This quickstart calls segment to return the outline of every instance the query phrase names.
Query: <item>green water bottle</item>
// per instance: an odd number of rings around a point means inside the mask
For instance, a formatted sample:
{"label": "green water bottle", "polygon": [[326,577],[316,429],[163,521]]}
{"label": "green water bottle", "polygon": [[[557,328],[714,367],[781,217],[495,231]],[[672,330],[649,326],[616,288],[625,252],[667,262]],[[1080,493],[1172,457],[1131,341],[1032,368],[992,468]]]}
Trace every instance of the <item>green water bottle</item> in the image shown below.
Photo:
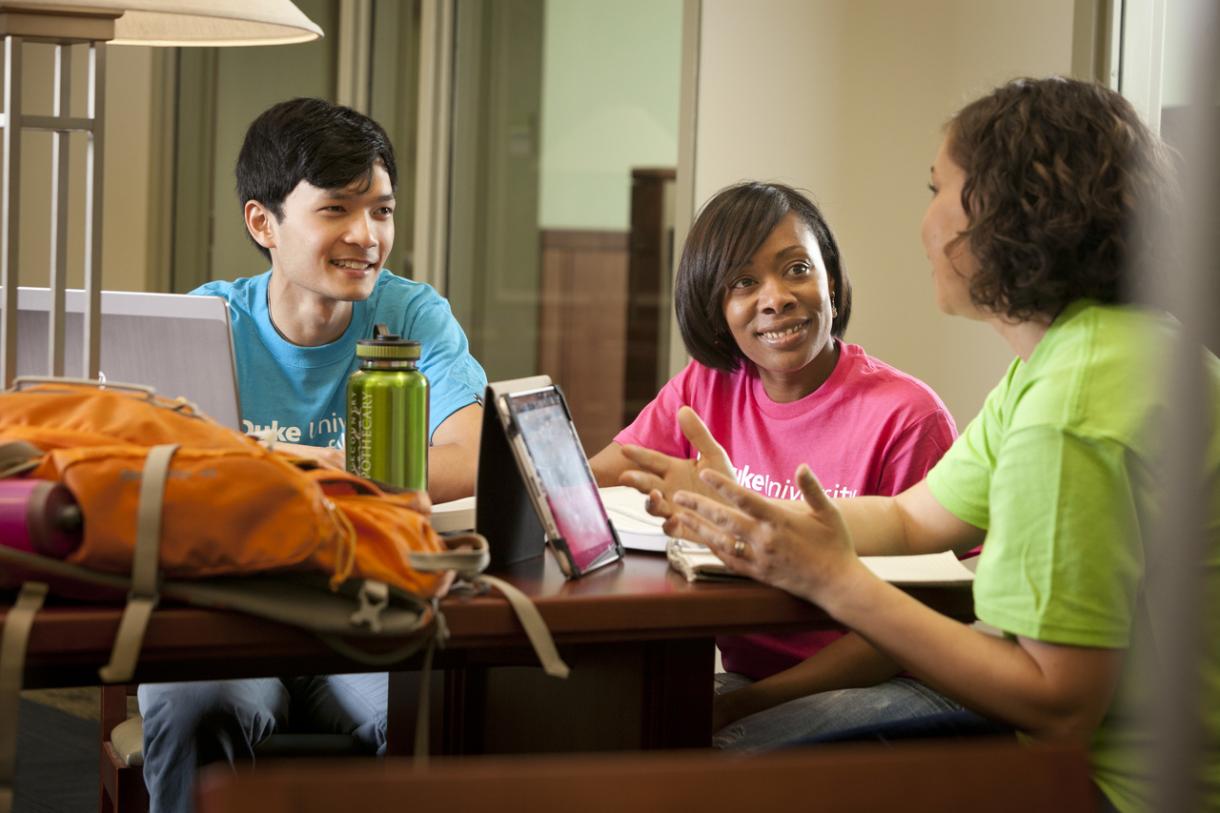
{"label": "green water bottle", "polygon": [[385,325],[375,325],[373,338],[357,342],[356,354],[361,366],[350,375],[347,386],[346,464],[348,471],[390,485],[413,490],[426,490],[429,416],[429,387],[427,378],[415,368],[421,352],[421,343],[389,333]]}

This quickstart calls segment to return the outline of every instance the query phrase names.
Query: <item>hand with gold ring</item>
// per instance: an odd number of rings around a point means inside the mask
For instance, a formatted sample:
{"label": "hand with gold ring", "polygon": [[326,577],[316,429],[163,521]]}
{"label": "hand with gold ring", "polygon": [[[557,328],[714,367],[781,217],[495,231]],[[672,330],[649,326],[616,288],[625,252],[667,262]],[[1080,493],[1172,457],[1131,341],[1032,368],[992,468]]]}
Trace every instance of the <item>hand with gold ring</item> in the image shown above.
{"label": "hand with gold ring", "polygon": [[803,503],[779,504],[740,486],[730,477],[709,471],[699,474],[702,480],[717,491],[718,501],[683,490],[674,497],[676,509],[671,521],[679,525],[682,537],[706,544],[732,571],[775,586],[816,603],[825,592],[846,584],[853,570],[867,571],[856,556],[851,537],[836,506],[826,495],[808,467],[801,464],[794,478],[804,497]]}

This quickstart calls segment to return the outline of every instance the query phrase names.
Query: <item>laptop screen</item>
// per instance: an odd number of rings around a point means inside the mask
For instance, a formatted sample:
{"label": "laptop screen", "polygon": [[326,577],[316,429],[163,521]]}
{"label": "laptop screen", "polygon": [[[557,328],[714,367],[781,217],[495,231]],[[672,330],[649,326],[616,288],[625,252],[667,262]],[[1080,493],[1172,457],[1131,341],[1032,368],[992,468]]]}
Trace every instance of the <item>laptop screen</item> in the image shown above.
{"label": "laptop screen", "polygon": [[[235,361],[227,305],[221,298],[183,295],[104,291],[101,295],[100,378],[107,381],[146,385],[167,398],[185,397],[218,422],[235,429],[241,428]],[[48,314],[51,294],[47,288],[18,288],[18,376],[49,375]],[[64,378],[83,377],[83,316],[85,301],[84,291],[68,290],[65,297],[64,350]]]}

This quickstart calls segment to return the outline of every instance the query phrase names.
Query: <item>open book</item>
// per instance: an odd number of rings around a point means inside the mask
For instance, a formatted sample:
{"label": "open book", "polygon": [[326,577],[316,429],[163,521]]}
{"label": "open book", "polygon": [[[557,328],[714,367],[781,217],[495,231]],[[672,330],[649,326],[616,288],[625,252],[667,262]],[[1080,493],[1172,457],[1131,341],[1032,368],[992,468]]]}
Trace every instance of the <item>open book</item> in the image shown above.
{"label": "open book", "polygon": [[[901,586],[965,586],[973,582],[973,574],[951,551],[942,553],[905,556],[865,556],[860,559],[872,572],[884,581]],[[683,540],[674,539],[665,550],[671,567],[683,574],[688,581],[744,578],[732,573],[705,545]]]}
{"label": "open book", "polygon": [[[649,515],[644,508],[646,496],[629,487],[615,486],[600,489],[600,495],[609,517],[623,545],[628,549],[664,553],[669,539],[664,533],[661,527],[663,520]],[[436,504],[431,515],[431,524],[439,533],[452,533],[472,530],[475,525],[476,502],[474,496],[462,499]]]}
{"label": "open book", "polygon": [[433,527],[438,533],[459,533],[473,530],[475,526],[475,497],[472,496],[434,505],[430,520]]}
{"label": "open book", "polygon": [[631,550],[665,553],[670,539],[662,529],[663,520],[649,515],[645,509],[646,496],[630,487],[622,486],[600,488],[600,495],[609,517],[624,547]]}

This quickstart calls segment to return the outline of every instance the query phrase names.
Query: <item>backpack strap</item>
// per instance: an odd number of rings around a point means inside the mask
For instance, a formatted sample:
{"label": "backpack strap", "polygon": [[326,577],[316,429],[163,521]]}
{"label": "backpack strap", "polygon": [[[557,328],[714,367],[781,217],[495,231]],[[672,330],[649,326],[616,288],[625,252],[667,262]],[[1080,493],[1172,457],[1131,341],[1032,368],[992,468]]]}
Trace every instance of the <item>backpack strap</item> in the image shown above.
{"label": "backpack strap", "polygon": [[428,552],[410,551],[408,558],[410,565],[417,570],[425,572],[434,572],[451,570],[456,572],[459,578],[473,582],[486,568],[490,561],[488,541],[477,532],[458,535],[441,537],[448,550],[440,552]]}
{"label": "backpack strap", "polygon": [[27,643],[35,615],[42,606],[48,587],[45,583],[29,582],[22,586],[14,606],[7,612],[0,637],[0,813],[10,813],[13,805],[13,785],[15,770],[20,690],[22,685]]}
{"label": "backpack strap", "polygon": [[550,676],[565,679],[569,676],[571,670],[558,654],[555,643],[545,622],[531,600],[517,588],[501,579],[483,574],[475,580],[474,584],[484,584],[497,590],[506,598],[516,614],[546,674]]}
{"label": "backpack strap", "polygon": [[137,525],[133,557],[131,590],[121,618],[109,663],[98,671],[104,683],[128,683],[133,674],[149,619],[159,599],[158,586],[158,562],[163,500],[171,460],[179,444],[168,444],[150,447],[142,473],[137,514]]}
{"label": "backpack strap", "polygon": [[0,444],[0,479],[16,476],[36,468],[44,454],[43,450],[25,441],[12,441]]}
{"label": "backpack strap", "polygon": [[472,584],[495,589],[505,597],[519,620],[546,674],[553,677],[567,678],[571,670],[559,655],[549,630],[533,602],[517,588],[501,579],[481,573],[489,562],[488,542],[478,533],[444,538],[450,550],[440,553],[410,553],[409,560],[412,566],[421,571],[455,570],[461,578]]}

